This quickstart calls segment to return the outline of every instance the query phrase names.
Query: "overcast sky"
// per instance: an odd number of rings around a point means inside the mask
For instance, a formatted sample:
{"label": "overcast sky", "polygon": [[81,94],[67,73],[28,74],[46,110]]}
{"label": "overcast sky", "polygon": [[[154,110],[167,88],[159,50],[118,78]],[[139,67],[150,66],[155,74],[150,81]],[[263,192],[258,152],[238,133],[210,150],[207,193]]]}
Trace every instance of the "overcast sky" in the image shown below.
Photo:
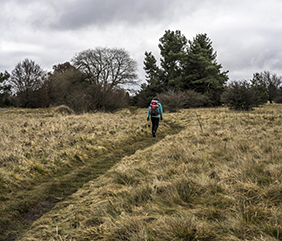
{"label": "overcast sky", "polygon": [[27,58],[33,60],[45,70],[50,71],[53,65],[70,61],[76,53],[97,47],[116,47],[126,49],[138,63],[139,79],[144,80],[143,63],[145,51],[152,52],[155,56],[159,64],[159,40],[164,34],[166,30],[179,30],[188,40],[192,40],[197,34],[206,33],[211,40],[214,49],[217,53],[217,61],[223,65],[222,71],[229,70],[229,80],[236,80],[251,79],[254,72],[270,71],[280,76],[282,75],[282,0],[276,0],[126,0],[0,0],[0,72],[11,72],[16,64]]}

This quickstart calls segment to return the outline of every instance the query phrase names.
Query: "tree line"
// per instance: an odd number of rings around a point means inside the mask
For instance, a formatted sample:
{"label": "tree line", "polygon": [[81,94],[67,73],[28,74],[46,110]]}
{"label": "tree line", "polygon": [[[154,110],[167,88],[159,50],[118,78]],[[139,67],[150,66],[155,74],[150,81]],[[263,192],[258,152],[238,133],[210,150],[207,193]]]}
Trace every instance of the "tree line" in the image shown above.
{"label": "tree line", "polygon": [[152,52],[145,51],[144,63],[145,77],[146,82],[142,84],[140,90],[133,95],[128,94],[138,84],[137,63],[126,50],[115,48],[105,48],[99,47],[82,51],[74,56],[71,61],[55,65],[52,71],[48,73],[32,60],[26,59],[16,65],[11,74],[6,71],[0,74],[0,106],[17,106],[27,108],[33,108],[66,105],[78,113],[91,111],[104,110],[110,111],[130,105],[135,105],[141,107],[147,107],[150,101],[154,96],[158,95],[167,109],[174,110],[178,108],[187,108],[205,106],[216,106],[225,104],[235,109],[248,109],[266,102],[282,102],[281,77],[266,71],[254,74],[252,80],[234,81],[228,82],[228,71],[222,71],[222,65],[217,62],[217,53],[213,48],[211,39],[205,34],[199,34],[191,40],[187,40],[180,30],[173,31],[167,30],[159,40],[160,60],[160,65]]}
{"label": "tree line", "polygon": [[123,49],[113,48],[104,48],[98,47],[96,48],[83,51],[75,55],[71,61],[59,64],[53,66],[53,71],[48,73],[32,60],[28,59],[18,63],[10,75],[7,71],[1,75],[1,106],[10,104],[25,108],[33,108],[66,105],[73,109],[76,113],[101,110],[114,110],[128,105],[129,98],[128,89],[132,85],[137,84],[137,62],[131,58],[128,52]]}
{"label": "tree line", "polygon": [[268,71],[254,74],[252,79],[248,80],[237,80],[229,82],[228,71],[222,71],[222,65],[217,62],[217,52],[213,50],[211,38],[210,40],[206,34],[199,34],[192,40],[187,40],[180,30],[174,31],[167,30],[160,40],[159,46],[160,52],[160,66],[157,65],[157,60],[151,52],[145,52],[144,69],[146,73],[146,83],[141,85],[141,89],[135,97],[135,103],[144,108],[153,96],[158,95],[167,108],[171,110],[175,110],[179,108],[186,108],[206,106],[217,106],[223,104],[237,110],[248,110],[255,106],[270,102],[282,103],[282,81],[281,77]]}
{"label": "tree line", "polygon": [[231,108],[237,110],[249,110],[257,106],[268,102],[273,103],[282,103],[282,77],[268,71],[264,71],[262,72],[253,74],[253,78],[249,81],[245,80],[237,81],[233,81],[229,83],[221,97],[223,103],[224,103]]}

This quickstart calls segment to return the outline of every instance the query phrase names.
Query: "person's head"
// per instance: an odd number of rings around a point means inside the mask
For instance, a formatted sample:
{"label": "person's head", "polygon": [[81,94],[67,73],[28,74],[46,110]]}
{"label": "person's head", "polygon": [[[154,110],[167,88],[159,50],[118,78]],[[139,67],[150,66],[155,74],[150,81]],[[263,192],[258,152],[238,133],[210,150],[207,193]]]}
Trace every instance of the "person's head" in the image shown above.
{"label": "person's head", "polygon": [[155,100],[159,102],[160,102],[159,98],[157,96],[155,97],[151,100]]}

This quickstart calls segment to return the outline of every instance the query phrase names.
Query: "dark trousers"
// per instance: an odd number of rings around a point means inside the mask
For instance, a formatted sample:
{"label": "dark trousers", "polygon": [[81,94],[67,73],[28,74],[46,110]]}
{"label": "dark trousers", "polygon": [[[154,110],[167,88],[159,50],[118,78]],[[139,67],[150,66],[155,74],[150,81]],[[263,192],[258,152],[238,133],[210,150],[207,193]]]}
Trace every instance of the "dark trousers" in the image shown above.
{"label": "dark trousers", "polygon": [[151,117],[152,125],[152,133],[156,133],[158,128],[159,120],[159,118],[153,117]]}

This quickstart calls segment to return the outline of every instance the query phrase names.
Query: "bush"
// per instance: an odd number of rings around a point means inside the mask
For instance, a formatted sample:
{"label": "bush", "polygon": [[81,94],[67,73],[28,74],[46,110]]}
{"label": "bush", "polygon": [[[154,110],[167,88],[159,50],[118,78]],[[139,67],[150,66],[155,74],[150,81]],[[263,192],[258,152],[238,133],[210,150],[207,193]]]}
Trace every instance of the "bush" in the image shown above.
{"label": "bush", "polygon": [[56,107],[54,111],[57,113],[59,113],[65,115],[69,115],[74,114],[74,111],[70,108],[69,107],[64,105],[59,105],[61,106]]}
{"label": "bush", "polygon": [[13,106],[14,103],[13,102],[12,96],[11,96],[7,93],[2,93],[4,94],[0,94],[0,107],[4,107]]}
{"label": "bush", "polygon": [[169,111],[173,112],[177,111],[182,108],[193,108],[203,106],[204,102],[205,103],[205,96],[192,90],[180,91],[176,92],[172,90],[170,90],[166,92],[161,94],[158,94],[158,98],[160,99],[163,106]]}
{"label": "bush", "polygon": [[230,107],[231,109],[240,110],[249,110],[258,105],[258,98],[256,90],[245,80],[243,81],[237,82],[239,81],[234,81],[230,83],[226,91],[222,94],[221,98],[223,103]]}
{"label": "bush", "polygon": [[200,93],[198,93],[192,90],[187,90],[185,91],[184,92],[184,100],[183,98],[184,103],[184,107],[187,108],[193,108],[200,107],[206,104],[207,100],[206,96]]}
{"label": "bush", "polygon": [[265,87],[262,85],[253,85],[251,86],[255,89],[257,98],[257,104],[259,105],[267,103],[268,99],[269,99],[269,95],[267,91],[266,87]]}
{"label": "bush", "polygon": [[282,91],[280,88],[277,93],[278,93],[276,97],[275,96],[273,100],[276,104],[277,103],[281,104],[282,102]]}
{"label": "bush", "polygon": [[62,73],[57,73],[51,75],[50,79],[51,105],[56,106],[64,105],[70,107],[75,113],[94,112],[100,110],[111,111],[128,106],[128,101],[129,97],[126,91],[116,88],[110,88],[110,86],[106,86],[106,88],[98,84],[91,83],[79,72],[73,69],[69,69]]}

